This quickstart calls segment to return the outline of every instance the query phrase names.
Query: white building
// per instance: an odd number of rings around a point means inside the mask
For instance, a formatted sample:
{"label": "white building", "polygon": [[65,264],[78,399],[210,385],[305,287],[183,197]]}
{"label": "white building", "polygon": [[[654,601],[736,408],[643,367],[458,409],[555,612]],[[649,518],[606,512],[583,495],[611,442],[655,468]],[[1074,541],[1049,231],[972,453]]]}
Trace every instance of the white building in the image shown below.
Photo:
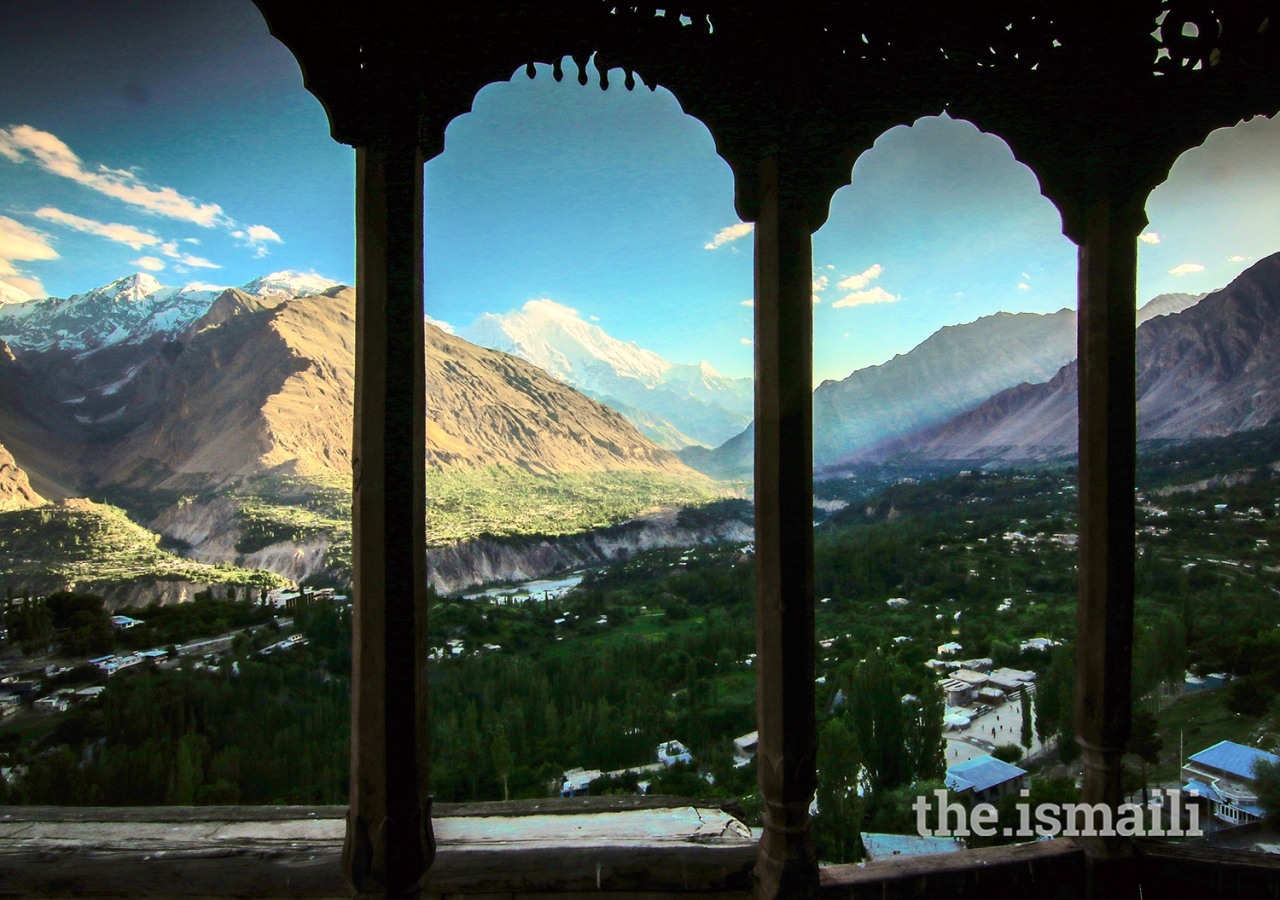
{"label": "white building", "polygon": [[1183,767],[1184,791],[1207,804],[1211,813],[1220,820],[1235,825],[1256,821],[1265,815],[1255,789],[1254,765],[1260,761],[1274,763],[1280,760],[1276,755],[1230,741],[1220,742],[1191,756]]}
{"label": "white building", "polygon": [[690,752],[682,743],[676,740],[668,740],[658,745],[656,749],[658,761],[668,768],[680,762],[691,763],[692,759]]}

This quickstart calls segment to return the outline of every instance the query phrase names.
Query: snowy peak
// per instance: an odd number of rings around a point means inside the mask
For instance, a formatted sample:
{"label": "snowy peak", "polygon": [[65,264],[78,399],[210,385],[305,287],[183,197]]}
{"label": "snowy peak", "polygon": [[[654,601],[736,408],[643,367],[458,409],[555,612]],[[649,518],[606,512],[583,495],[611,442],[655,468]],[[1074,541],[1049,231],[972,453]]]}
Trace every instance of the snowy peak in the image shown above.
{"label": "snowy peak", "polygon": [[19,304],[31,302],[32,298],[24,291],[18,288],[0,281],[0,305]]}
{"label": "snowy peak", "polygon": [[751,378],[726,379],[707,363],[673,364],[654,352],[612,337],[599,326],[582,319],[576,310],[547,299],[537,299],[503,315],[485,313],[459,335],[474,344],[515,355],[541,368],[559,380],[601,400],[630,419],[644,434],[670,450],[694,443],[716,446],[742,429],[752,414],[753,390]]}
{"label": "snowy peak", "polygon": [[339,285],[340,283],[313,273],[297,273],[290,269],[265,275],[251,281],[241,287],[244,292],[259,296],[278,295],[282,294],[292,297],[312,295],[321,293]]}
{"label": "snowy peak", "polygon": [[[225,287],[194,283],[181,288],[163,285],[150,274],[138,272],[65,299],[54,297],[34,301],[17,290],[4,285],[14,296],[0,293],[0,338],[21,350],[61,350],[87,353],[106,346],[140,344],[156,337],[172,341],[206,313],[215,299],[225,291]],[[242,290],[252,295],[279,300],[320,293],[339,284],[319,275],[285,271],[272,273],[250,281]]]}
{"label": "snowy peak", "polygon": [[74,295],[68,299],[72,302],[89,302],[103,300],[114,302],[138,302],[163,289],[163,285],[151,275],[139,272],[116,280],[107,285],[95,289],[82,295]]}
{"label": "snowy peak", "polygon": [[607,334],[603,329],[580,318],[576,310],[545,299],[528,301],[521,311],[512,310],[504,315],[482,314],[470,328],[463,329],[461,336],[474,343],[517,355],[545,370],[561,381],[589,391],[605,392],[614,378],[636,379],[650,386],[660,383],[663,375],[673,366],[658,354],[618,340]]}

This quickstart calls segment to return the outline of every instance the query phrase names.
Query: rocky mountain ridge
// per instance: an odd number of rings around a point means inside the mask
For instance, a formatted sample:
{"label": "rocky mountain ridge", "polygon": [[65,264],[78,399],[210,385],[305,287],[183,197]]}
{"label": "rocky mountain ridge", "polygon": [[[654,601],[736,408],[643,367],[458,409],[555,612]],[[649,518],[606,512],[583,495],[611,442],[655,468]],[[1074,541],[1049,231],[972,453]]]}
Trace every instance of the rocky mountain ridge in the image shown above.
{"label": "rocky mountain ridge", "polygon": [[[226,288],[196,284],[181,288],[163,285],[150,274],[138,272],[86,292],[68,297],[12,302],[8,296],[0,307],[0,338],[19,352],[57,350],[82,353],[122,344],[142,344],[154,338],[171,341],[200,317]],[[287,271],[272,273],[249,282],[239,290],[259,296],[291,297],[323,291],[337,284],[323,277]]]}
{"label": "rocky mountain ridge", "polygon": [[[1280,420],[1280,253],[1261,259],[1225,287],[1174,313],[1146,318],[1137,330],[1139,440],[1182,440],[1248,431]],[[1045,382],[1019,384],[995,395],[982,404],[950,420],[877,449],[880,454],[903,454],[922,459],[966,459],[995,461],[1040,460],[1073,456],[1077,448],[1078,367],[1073,360]]]}

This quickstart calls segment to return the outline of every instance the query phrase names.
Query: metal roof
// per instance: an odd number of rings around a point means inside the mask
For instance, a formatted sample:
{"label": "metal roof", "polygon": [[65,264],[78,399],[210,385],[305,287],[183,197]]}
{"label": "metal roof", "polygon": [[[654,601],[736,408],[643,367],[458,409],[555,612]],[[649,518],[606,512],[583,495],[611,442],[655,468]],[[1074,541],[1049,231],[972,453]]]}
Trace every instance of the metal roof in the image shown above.
{"label": "metal roof", "polygon": [[[1026,774],[1025,770],[989,755],[975,758],[949,767],[947,771],[948,784],[954,778],[970,783],[976,792],[981,792],[1008,781]],[[952,788],[961,790],[964,788]]]}
{"label": "metal roof", "polygon": [[1280,761],[1280,757],[1270,753],[1230,741],[1225,740],[1189,757],[1189,761],[1220,770],[1238,778],[1253,779],[1253,766],[1256,761],[1264,759],[1272,763]]}

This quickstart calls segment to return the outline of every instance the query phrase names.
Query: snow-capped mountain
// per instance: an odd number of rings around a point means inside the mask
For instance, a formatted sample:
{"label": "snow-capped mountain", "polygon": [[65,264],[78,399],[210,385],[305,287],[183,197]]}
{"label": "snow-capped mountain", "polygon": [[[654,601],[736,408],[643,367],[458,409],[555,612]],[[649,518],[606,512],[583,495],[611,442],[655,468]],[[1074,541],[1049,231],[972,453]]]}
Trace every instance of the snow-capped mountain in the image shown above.
{"label": "snow-capped mountain", "polygon": [[[66,299],[51,297],[37,301],[25,296],[13,289],[0,296],[0,339],[20,350],[59,350],[83,353],[114,345],[143,343],[157,335],[166,340],[176,337],[207,312],[211,304],[226,288],[200,284],[180,288],[164,285],[147,273],[136,273]],[[250,282],[240,290],[261,296],[299,296],[318,293],[338,284],[316,275],[302,275],[288,271],[269,274]]]}
{"label": "snow-capped mountain", "polygon": [[675,364],[650,351],[612,337],[600,327],[582,319],[574,310],[546,299],[527,302],[521,311],[483,315],[459,334],[472,343],[518,356],[623,414],[650,439],[671,450],[695,444],[716,446],[740,431],[752,417],[753,386],[751,378],[726,378],[704,361],[697,364]]}
{"label": "snow-capped mountain", "polygon": [[0,305],[4,305],[29,302],[32,298],[22,290],[6,283],[0,281]]}
{"label": "snow-capped mountain", "polygon": [[241,291],[259,296],[283,295],[289,297],[307,296],[321,293],[338,285],[335,281],[313,273],[298,273],[288,270],[265,275],[251,281],[241,287]]}

